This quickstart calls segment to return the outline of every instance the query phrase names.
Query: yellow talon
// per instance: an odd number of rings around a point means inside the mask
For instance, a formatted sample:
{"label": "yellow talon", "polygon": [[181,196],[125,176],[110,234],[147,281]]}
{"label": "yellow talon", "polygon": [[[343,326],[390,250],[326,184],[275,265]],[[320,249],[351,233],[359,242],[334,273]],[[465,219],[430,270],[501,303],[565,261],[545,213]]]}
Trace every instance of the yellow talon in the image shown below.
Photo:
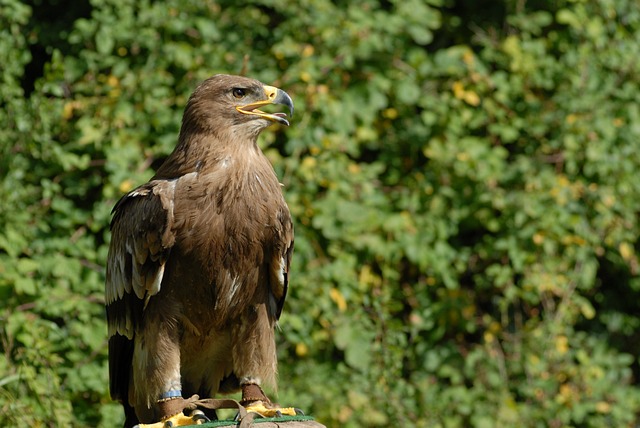
{"label": "yellow talon", "polygon": [[202,412],[194,411],[191,416],[187,416],[181,412],[177,414],[164,419],[160,422],[149,424],[138,424],[133,428],[169,428],[183,426],[199,425],[207,421],[206,417],[203,417]]}
{"label": "yellow talon", "polygon": [[258,401],[246,407],[247,412],[257,413],[264,417],[275,417],[284,415],[289,416],[296,416],[295,408],[291,407],[281,408],[282,407],[270,408],[265,407],[261,401]]}

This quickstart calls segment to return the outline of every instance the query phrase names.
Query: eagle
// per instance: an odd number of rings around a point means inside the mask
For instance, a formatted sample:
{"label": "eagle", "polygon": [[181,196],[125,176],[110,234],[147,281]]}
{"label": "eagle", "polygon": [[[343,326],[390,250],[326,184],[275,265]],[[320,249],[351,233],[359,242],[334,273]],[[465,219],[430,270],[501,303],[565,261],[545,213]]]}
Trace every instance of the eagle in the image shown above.
{"label": "eagle", "polygon": [[260,385],[276,386],[277,361],[274,330],[287,294],[294,237],[292,219],[274,169],[257,144],[258,135],[272,123],[289,126],[286,113],[270,113],[260,110],[264,105],[277,104],[288,107],[289,115],[293,115],[293,102],[285,91],[246,77],[216,74],[202,82],[190,96],[183,114],[177,145],[150,180],[123,196],[114,207],[106,272],[105,297],[109,339],[109,373],[111,398],[123,403],[126,427],[157,423],[168,426],[191,425],[195,420],[183,412],[187,398],[196,395],[208,397],[242,391],[242,403],[249,410],[269,415],[272,410],[289,411],[271,402]]}

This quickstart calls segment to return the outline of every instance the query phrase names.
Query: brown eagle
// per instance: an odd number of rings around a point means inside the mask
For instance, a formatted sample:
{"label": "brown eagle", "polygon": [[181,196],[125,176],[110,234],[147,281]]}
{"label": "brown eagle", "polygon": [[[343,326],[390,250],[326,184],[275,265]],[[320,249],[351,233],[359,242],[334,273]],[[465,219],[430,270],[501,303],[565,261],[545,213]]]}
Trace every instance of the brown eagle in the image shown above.
{"label": "brown eagle", "polygon": [[242,390],[242,404],[258,411],[276,408],[260,388],[262,382],[274,386],[277,368],[274,332],[287,293],[289,269],[293,247],[293,225],[278,179],[270,163],[257,145],[258,134],[272,123],[289,124],[284,113],[267,113],[258,109],[269,104],[283,104],[293,114],[293,102],[286,92],[249,78],[216,74],[200,84],[190,97],[184,112],[177,146],[150,181],[125,195],[114,207],[106,275],[106,307],[109,336],[109,368],[111,397],[124,405],[126,419],[125,426],[171,420],[169,426],[192,424],[193,420],[183,414],[185,398],[195,394],[206,397]]}

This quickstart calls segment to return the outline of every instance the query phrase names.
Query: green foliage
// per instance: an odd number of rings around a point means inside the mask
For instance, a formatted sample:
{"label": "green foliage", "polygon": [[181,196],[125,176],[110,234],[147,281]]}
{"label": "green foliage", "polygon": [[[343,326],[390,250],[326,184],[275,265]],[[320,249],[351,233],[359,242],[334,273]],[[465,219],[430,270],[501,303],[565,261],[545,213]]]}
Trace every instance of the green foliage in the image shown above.
{"label": "green foliage", "polygon": [[0,0],[0,345],[0,424],[8,426],[116,426],[122,422],[121,409],[108,398],[106,335],[102,297],[110,210],[120,195],[146,180],[174,146],[186,97],[199,81],[217,72],[241,72],[288,90],[297,105],[292,127],[264,133],[262,144],[281,178],[296,224],[296,245],[290,294],[279,334],[281,403],[302,407],[330,426],[531,427],[634,426],[640,423],[638,278],[640,192],[638,142],[640,138],[640,11],[632,0],[566,0],[555,2],[496,2],[480,11],[476,3],[426,0],[348,2],[260,0],[250,2],[114,0],[30,6],[16,0]]}

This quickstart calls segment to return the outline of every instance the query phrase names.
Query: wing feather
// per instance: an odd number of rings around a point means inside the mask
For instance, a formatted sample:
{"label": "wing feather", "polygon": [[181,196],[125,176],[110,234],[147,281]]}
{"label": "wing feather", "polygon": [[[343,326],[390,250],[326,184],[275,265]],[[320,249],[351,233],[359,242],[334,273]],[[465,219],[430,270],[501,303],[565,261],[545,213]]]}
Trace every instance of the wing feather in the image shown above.
{"label": "wing feather", "polygon": [[124,196],[115,206],[113,219],[111,224],[112,238],[107,261],[106,290],[107,317],[110,335],[117,334],[132,339],[137,322],[144,307],[142,303],[158,293],[161,287],[165,263],[175,240],[173,229],[173,200],[175,188],[175,182],[171,180],[153,180]]}
{"label": "wing feather", "polygon": [[279,212],[278,219],[279,220],[278,241],[279,241],[270,264],[270,284],[271,292],[275,298],[275,317],[278,321],[282,312],[288,289],[289,277],[289,272],[294,243],[294,235],[292,221],[288,209],[284,204],[284,209]]}

